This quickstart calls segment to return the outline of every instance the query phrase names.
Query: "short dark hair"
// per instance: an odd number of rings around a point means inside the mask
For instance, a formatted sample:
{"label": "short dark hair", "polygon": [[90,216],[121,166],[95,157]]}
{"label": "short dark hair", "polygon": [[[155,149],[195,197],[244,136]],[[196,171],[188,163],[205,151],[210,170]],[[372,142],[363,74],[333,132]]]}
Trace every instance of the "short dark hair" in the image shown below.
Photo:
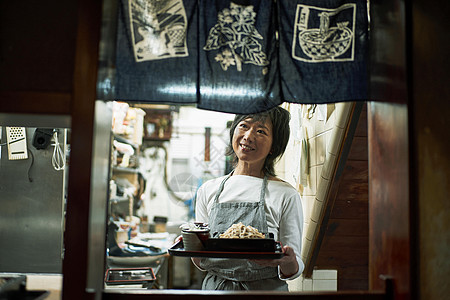
{"label": "short dark hair", "polygon": [[235,117],[230,129],[230,138],[228,148],[226,154],[232,156],[234,168],[239,160],[232,147],[232,143],[235,127],[243,120],[251,117],[254,121],[265,122],[268,117],[271,120],[273,128],[272,133],[273,137],[272,148],[264,163],[263,170],[264,174],[272,176],[276,176],[274,168],[275,163],[285,152],[290,136],[290,129],[289,125],[290,117],[290,113],[284,108],[278,106],[267,111],[259,113],[242,115],[238,114]]}

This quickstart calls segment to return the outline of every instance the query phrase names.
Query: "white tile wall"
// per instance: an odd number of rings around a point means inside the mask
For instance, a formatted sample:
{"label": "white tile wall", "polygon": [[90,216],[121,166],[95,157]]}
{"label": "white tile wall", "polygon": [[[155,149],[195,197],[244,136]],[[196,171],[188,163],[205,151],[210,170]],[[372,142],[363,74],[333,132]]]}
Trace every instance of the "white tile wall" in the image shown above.
{"label": "white tile wall", "polygon": [[336,291],[337,289],[337,280],[317,280],[313,279],[313,291]]}
{"label": "white tile wall", "polygon": [[[310,218],[310,222],[308,228],[308,229],[305,233],[305,237],[303,241],[303,246],[305,249],[309,249],[314,238],[315,227],[317,227],[317,222]],[[307,255],[308,254],[304,251],[303,251],[302,255],[305,259]]]}
{"label": "white tile wall", "polygon": [[345,133],[343,128],[336,127],[336,128],[333,133],[334,134],[330,136],[330,147],[328,148],[328,152],[335,155],[339,153],[340,148],[342,139],[344,138],[344,135]]}
{"label": "white tile wall", "polygon": [[[304,216],[304,220],[303,249],[309,249],[315,225],[317,227],[317,206],[314,211],[314,206],[317,196],[326,193],[326,190],[318,191],[318,185],[320,181],[324,162],[328,160],[329,153],[335,151],[329,145],[336,122],[344,122],[341,117],[337,121],[337,115],[342,112],[349,109],[349,105],[339,103],[326,105],[325,110],[316,106],[316,112],[309,118],[304,116],[301,120],[291,124],[291,127],[300,124],[306,128],[307,136],[309,147],[309,176],[308,185],[300,189],[298,185],[292,184],[297,188],[302,196],[302,200]],[[292,281],[288,281],[290,291],[337,291],[337,270],[314,270],[311,278],[305,278],[301,277]],[[297,161],[295,158],[296,153],[292,150],[293,144],[291,141],[280,165],[281,167],[277,166],[277,170],[282,168],[282,172],[277,172],[283,178],[288,181],[295,177],[293,173],[298,169],[291,166],[288,162]],[[301,104],[289,104],[289,111],[299,114],[304,109],[312,108],[308,105],[301,106]],[[318,115],[318,109],[327,114],[325,120],[319,120]],[[305,257],[307,254],[304,250],[301,257]],[[311,215],[315,213],[315,217]]]}
{"label": "white tile wall", "polygon": [[318,165],[316,168],[316,175],[314,179],[315,181],[315,194],[314,192],[315,196],[317,193],[317,189],[319,182],[320,177],[323,167],[323,165]]}
{"label": "white tile wall", "polygon": [[318,223],[321,219],[323,204],[323,202],[316,199],[313,205],[313,206],[310,219]]}
{"label": "white tile wall", "polygon": [[[321,187],[319,187],[317,192],[315,198],[323,202],[327,195],[328,189]],[[329,180],[322,177],[320,179],[321,184],[326,186]]]}
{"label": "white tile wall", "polygon": [[337,278],[337,270],[314,270],[313,273],[313,279],[316,280],[336,280]]}
{"label": "white tile wall", "polygon": [[308,231],[309,223],[310,223],[308,219],[308,222],[305,221],[304,224],[302,236],[302,241],[306,240],[305,239],[306,233]]}
{"label": "white tile wall", "polygon": [[305,279],[307,278],[303,279],[303,286],[302,284],[303,291],[312,291],[313,289],[313,280],[311,279]]}
{"label": "white tile wall", "polygon": [[305,278],[302,276],[292,281],[288,281],[289,290],[292,291],[337,291],[337,270],[314,270],[311,278]]}
{"label": "white tile wall", "polygon": [[[320,180],[324,179],[331,180],[333,175],[337,158],[337,156],[333,154],[329,153],[328,159],[325,162],[322,166],[322,170],[321,175],[320,173],[321,179]],[[322,186],[326,186],[327,185],[321,184]]]}
{"label": "white tile wall", "polygon": [[[311,245],[311,240],[307,237],[309,230],[309,229],[308,227],[308,231],[305,232],[303,241],[301,242],[303,242],[303,246],[306,247],[310,247]],[[305,258],[306,253],[303,253],[301,254],[303,259]],[[315,224],[312,222],[313,225],[310,224],[310,226],[314,226]]]}
{"label": "white tile wall", "polygon": [[[313,196],[303,196],[302,198],[303,212],[305,216],[310,216],[312,211],[313,206],[315,199],[315,197]],[[309,223],[309,219],[308,217],[308,221]],[[306,219],[305,220],[306,222]]]}
{"label": "white tile wall", "polygon": [[353,105],[352,103],[348,102],[344,103],[338,103],[336,106],[336,126],[340,128],[344,128],[346,123],[347,123],[349,117],[349,113]]}

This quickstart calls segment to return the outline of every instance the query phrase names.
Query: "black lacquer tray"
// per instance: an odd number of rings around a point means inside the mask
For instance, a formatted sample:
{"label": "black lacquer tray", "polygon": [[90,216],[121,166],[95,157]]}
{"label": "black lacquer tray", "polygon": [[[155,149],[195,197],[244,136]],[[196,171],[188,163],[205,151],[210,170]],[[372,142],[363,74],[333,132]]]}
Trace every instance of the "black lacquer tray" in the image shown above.
{"label": "black lacquer tray", "polygon": [[253,259],[277,259],[283,257],[281,242],[277,242],[272,239],[254,239],[250,240],[240,239],[207,239],[204,250],[197,250],[195,251],[185,250],[182,240],[179,241],[170,248],[168,250],[169,254],[174,256],[195,257],[224,258]]}

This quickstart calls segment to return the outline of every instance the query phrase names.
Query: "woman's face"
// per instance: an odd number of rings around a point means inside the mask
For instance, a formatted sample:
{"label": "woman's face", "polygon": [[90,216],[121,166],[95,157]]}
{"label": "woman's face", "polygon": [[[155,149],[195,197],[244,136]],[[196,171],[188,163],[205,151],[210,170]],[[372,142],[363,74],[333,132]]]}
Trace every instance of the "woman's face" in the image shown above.
{"label": "woman's face", "polygon": [[273,139],[273,130],[272,123],[268,117],[264,122],[256,122],[251,118],[247,118],[238,123],[234,131],[232,139],[232,147],[238,158],[240,163],[244,162],[253,164],[258,162],[262,167],[267,156],[271,150]]}

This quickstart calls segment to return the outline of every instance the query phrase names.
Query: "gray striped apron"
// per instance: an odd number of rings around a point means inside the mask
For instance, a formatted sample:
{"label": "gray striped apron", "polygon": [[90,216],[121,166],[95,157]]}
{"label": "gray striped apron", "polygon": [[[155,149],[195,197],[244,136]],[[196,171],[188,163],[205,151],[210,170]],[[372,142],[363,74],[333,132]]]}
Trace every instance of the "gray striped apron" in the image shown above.
{"label": "gray striped apron", "polygon": [[[288,290],[286,283],[278,278],[278,271],[276,267],[264,267],[244,259],[205,258],[201,260],[201,267],[208,271],[202,285],[202,289],[209,290]],[[230,173],[221,183],[215,197],[209,218],[210,230],[211,234],[224,232],[232,225],[241,222],[245,225],[249,225],[256,228],[261,232],[268,234],[268,228],[265,210],[265,193],[267,186],[267,175],[264,177],[260,193],[260,198],[258,202],[235,202],[219,203],[219,197],[223,190],[226,182],[230,177],[232,173]]]}

